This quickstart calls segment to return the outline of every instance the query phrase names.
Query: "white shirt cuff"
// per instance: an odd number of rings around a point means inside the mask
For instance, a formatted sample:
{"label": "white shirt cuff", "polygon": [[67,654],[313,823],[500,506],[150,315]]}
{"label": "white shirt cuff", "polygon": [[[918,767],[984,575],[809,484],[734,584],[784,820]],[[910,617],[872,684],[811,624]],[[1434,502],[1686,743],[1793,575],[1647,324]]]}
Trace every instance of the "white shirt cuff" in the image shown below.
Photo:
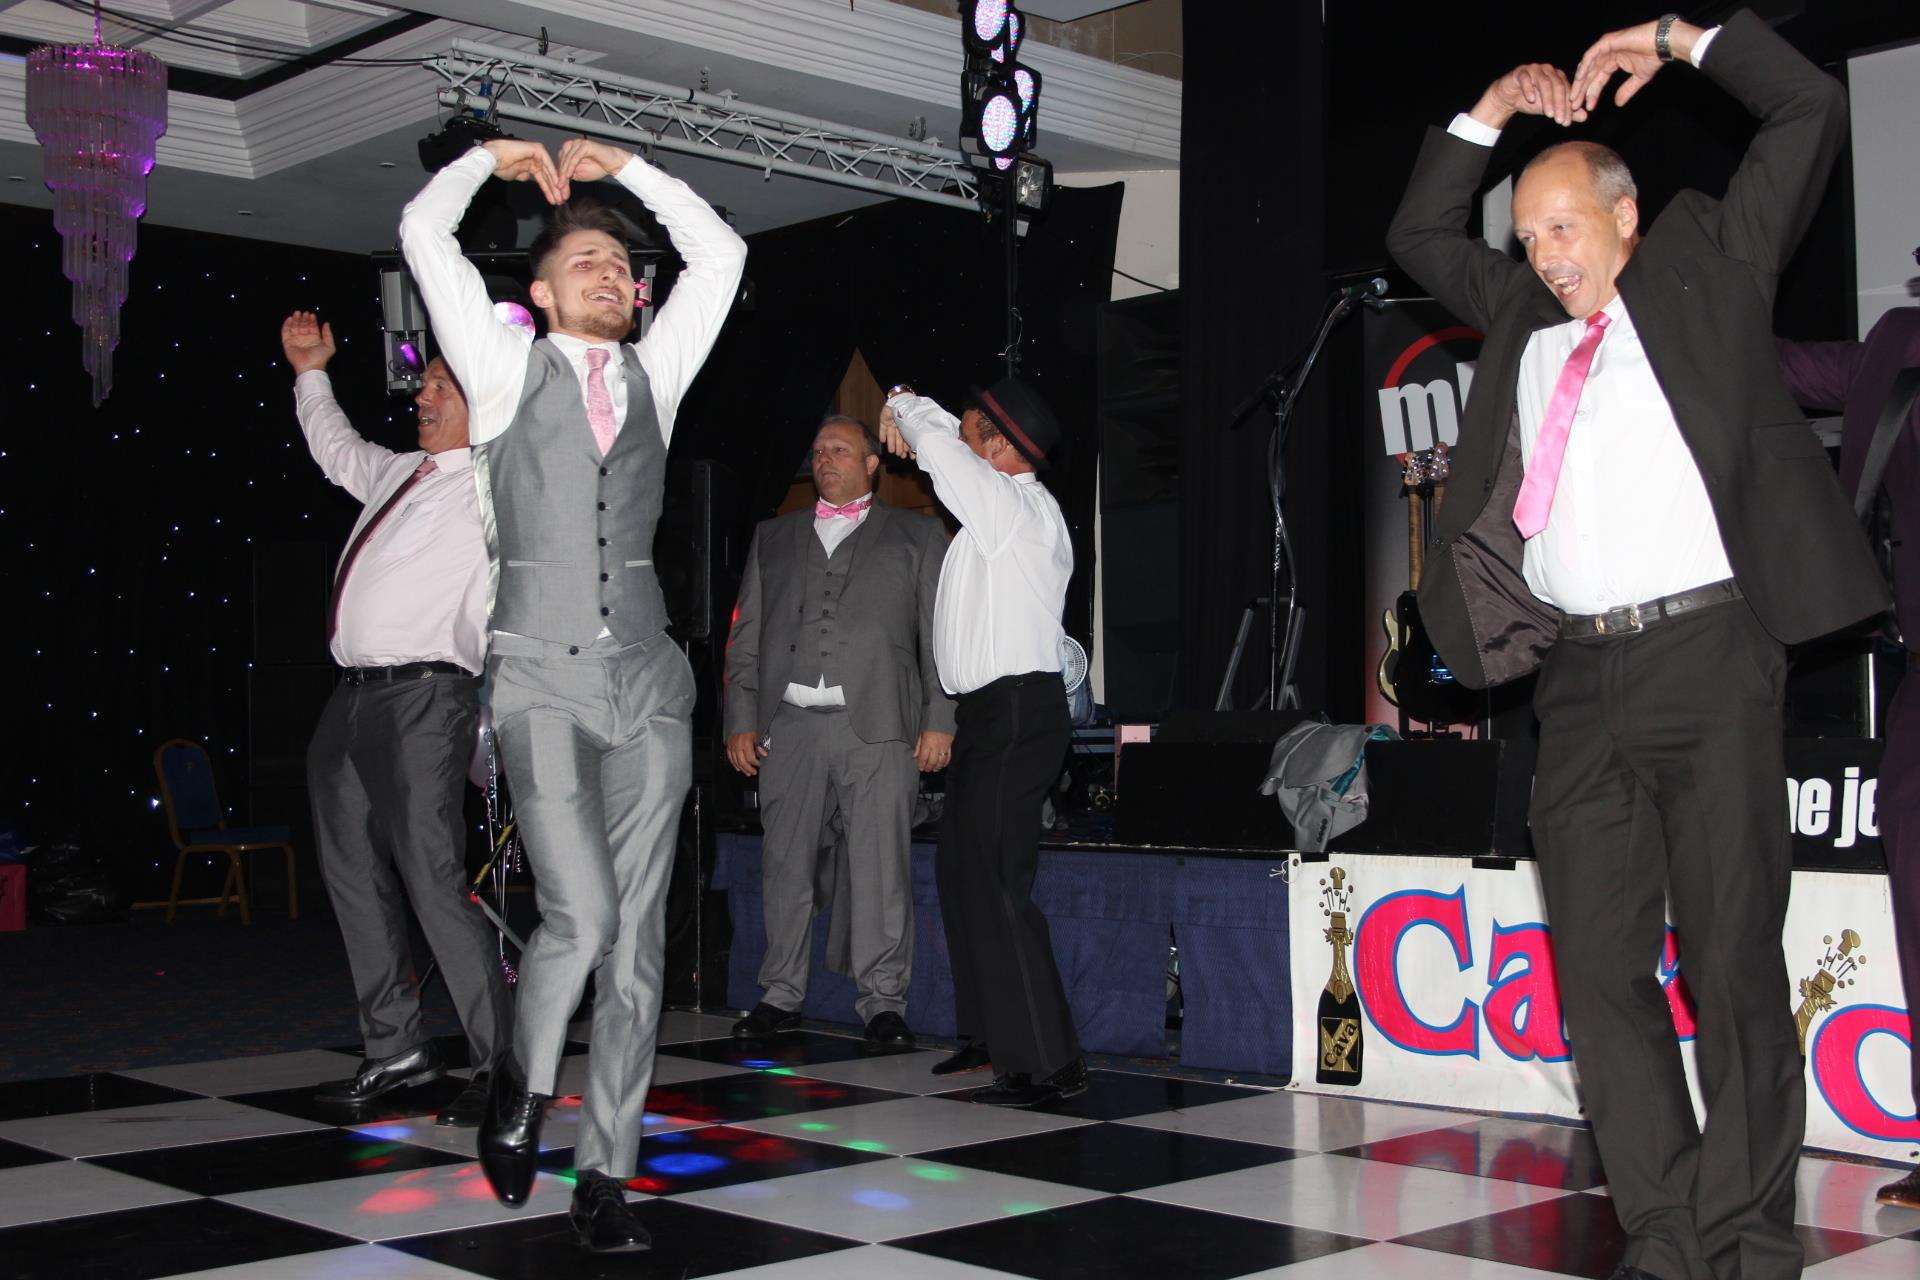
{"label": "white shirt cuff", "polygon": [[1456,115],[1448,127],[1448,133],[1463,140],[1480,146],[1491,147],[1498,142],[1502,131],[1485,124],[1463,112]]}
{"label": "white shirt cuff", "polygon": [[324,368],[307,370],[297,375],[294,386],[297,392],[309,387],[323,387],[330,390],[330,378]]}
{"label": "white shirt cuff", "polygon": [[1700,67],[1710,45],[1722,29],[1720,26],[1715,26],[1702,34],[1696,41],[1691,52],[1689,60],[1696,68]]}

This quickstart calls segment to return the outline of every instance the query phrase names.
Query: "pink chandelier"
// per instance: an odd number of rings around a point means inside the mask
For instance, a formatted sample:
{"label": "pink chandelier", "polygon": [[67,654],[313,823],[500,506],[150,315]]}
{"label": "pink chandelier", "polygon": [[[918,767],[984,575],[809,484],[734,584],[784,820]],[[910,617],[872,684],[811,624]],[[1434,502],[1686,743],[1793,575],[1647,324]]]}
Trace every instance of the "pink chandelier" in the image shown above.
{"label": "pink chandelier", "polygon": [[129,265],[135,250],[137,221],[146,208],[146,178],[154,163],[156,141],[167,127],[166,67],[151,54],[103,44],[97,4],[92,45],[41,45],[27,56],[25,115],[43,147],[45,183],[54,194],[54,223],[63,240],[63,272],[73,285],[73,319],[83,330],[83,364],[93,380],[93,405],[98,408],[112,389],[112,353],[119,341],[119,313],[128,293]]}

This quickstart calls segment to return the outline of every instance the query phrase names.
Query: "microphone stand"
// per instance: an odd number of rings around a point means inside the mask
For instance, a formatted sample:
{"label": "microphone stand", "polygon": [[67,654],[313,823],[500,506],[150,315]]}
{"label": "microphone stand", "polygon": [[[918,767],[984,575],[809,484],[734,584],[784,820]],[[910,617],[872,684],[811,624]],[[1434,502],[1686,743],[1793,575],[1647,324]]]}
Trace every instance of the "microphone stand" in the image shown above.
{"label": "microphone stand", "polygon": [[[1259,387],[1236,407],[1229,421],[1229,430],[1237,430],[1255,409],[1265,404],[1274,418],[1268,445],[1268,479],[1274,514],[1269,626],[1269,681],[1264,700],[1270,711],[1300,706],[1293,675],[1304,630],[1304,612],[1298,604],[1298,578],[1285,510],[1285,475],[1284,452],[1296,404],[1334,327],[1362,301],[1364,290],[1344,290],[1326,312],[1307,350],[1281,369],[1269,374]],[[1281,601],[1285,599],[1283,626]]]}

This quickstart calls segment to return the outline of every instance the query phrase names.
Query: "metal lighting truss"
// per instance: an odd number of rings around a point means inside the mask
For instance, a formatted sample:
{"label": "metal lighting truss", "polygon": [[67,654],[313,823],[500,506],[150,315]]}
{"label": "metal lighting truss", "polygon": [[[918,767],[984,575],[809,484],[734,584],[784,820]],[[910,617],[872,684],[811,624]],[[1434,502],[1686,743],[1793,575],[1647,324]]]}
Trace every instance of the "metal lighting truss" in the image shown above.
{"label": "metal lighting truss", "polygon": [[731,97],[586,68],[575,64],[457,39],[447,54],[429,59],[426,65],[448,82],[437,93],[440,104],[619,140],[873,192],[970,210],[979,210],[979,178],[960,151],[737,101]]}

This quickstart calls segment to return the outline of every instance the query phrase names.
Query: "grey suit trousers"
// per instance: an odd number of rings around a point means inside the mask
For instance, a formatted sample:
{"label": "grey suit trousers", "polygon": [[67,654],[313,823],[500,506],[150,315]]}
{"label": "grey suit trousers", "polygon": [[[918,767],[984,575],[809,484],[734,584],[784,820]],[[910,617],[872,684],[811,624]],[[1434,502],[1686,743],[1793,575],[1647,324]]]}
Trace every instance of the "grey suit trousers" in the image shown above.
{"label": "grey suit trousers", "polygon": [[479,711],[475,679],[438,674],[427,679],[335,687],[308,748],[307,773],[322,875],[341,930],[356,990],[365,1055],[375,1059],[404,1052],[422,1042],[419,1002],[406,920],[406,904],[410,902],[440,967],[469,1041],[472,1062],[488,1063],[499,1050],[511,1014],[493,928],[469,899],[466,886],[464,796]]}
{"label": "grey suit trousers", "polygon": [[523,954],[513,1044],[531,1093],[552,1094],[569,1021],[591,975],[595,983],[591,1046],[575,1165],[625,1179],[634,1175],[661,1011],[665,902],[680,814],[691,782],[690,719],[695,699],[693,675],[685,657],[663,632],[624,648],[613,636],[579,647],[495,633],[489,660],[495,725],[516,814],[534,872],[541,919]]}
{"label": "grey suit trousers", "polygon": [[839,878],[848,891],[833,907],[837,921],[846,912],[852,976],[858,988],[856,1011],[866,1022],[883,1012],[904,1013],[912,963],[913,925],[910,860],[910,830],[918,776],[912,745],[903,741],[864,742],[855,735],[846,709],[802,709],[783,702],[773,716],[768,756],[760,763],[759,796],[763,829],[763,891],[767,949],[759,975],[767,1004],[791,1011],[804,1006],[810,965],[812,923],[816,908],[816,883],[824,825],[837,814],[844,833],[846,868]]}

